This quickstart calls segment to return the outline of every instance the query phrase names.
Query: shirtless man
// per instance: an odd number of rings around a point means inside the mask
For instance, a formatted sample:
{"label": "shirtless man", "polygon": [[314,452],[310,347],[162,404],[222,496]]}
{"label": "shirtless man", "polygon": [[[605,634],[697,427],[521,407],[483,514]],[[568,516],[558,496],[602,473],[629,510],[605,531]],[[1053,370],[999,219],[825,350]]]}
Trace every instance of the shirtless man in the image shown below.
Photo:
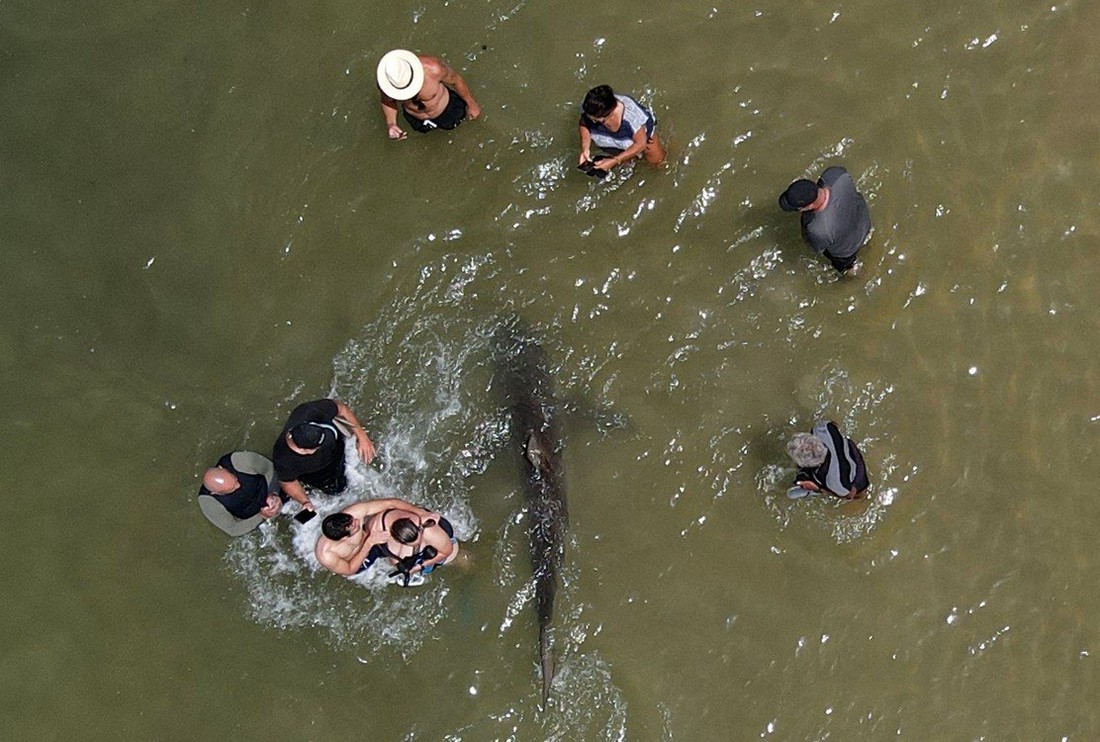
{"label": "shirtless man", "polygon": [[397,110],[401,107],[406,120],[414,130],[424,133],[437,129],[453,130],[467,117],[477,119],[481,110],[462,76],[436,57],[418,55],[410,51],[398,49],[388,52],[380,61],[377,68],[377,82],[380,90],[382,110],[390,139],[404,139],[407,135],[397,123]]}
{"label": "shirtless man", "polygon": [[[398,559],[422,552],[425,546],[433,546],[437,554],[412,568],[410,572],[430,571],[439,564],[453,559],[458,554],[458,547],[440,524],[451,525],[439,515],[399,499],[392,498],[365,501],[352,504],[340,512],[327,516],[322,523],[322,535],[315,548],[315,556],[321,564],[332,572],[350,577],[365,571],[381,556],[396,565]],[[408,538],[409,530],[403,521],[413,524],[417,532],[411,543],[398,541],[389,529],[394,527],[397,535]]]}

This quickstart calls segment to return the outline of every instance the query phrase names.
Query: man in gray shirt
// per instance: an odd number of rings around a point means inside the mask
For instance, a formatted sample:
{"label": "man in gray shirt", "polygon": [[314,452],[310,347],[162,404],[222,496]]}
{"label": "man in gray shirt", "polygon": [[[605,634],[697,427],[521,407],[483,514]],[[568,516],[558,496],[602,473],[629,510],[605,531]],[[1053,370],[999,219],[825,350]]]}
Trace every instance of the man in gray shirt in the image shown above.
{"label": "man in gray shirt", "polygon": [[853,179],[843,167],[833,166],[823,172],[817,183],[804,179],[795,180],[779,198],[779,206],[786,211],[801,212],[801,228],[803,240],[816,252],[824,254],[841,274],[858,271],[857,254],[871,232],[871,222],[868,207],[862,195],[857,191]]}

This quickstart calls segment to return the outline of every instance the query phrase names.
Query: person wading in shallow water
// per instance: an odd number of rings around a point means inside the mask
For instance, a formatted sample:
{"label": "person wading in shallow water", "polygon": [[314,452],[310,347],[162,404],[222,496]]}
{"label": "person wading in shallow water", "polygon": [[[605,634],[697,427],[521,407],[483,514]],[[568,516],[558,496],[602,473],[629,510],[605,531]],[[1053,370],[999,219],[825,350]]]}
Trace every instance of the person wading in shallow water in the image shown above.
{"label": "person wading in shallow water", "polygon": [[428,573],[437,567],[450,562],[458,556],[459,548],[452,525],[440,515],[399,499],[390,498],[358,502],[326,517],[322,522],[322,535],[315,546],[315,555],[322,566],[337,574],[352,576],[365,571],[379,558],[386,558],[394,567],[403,563],[409,574]]}
{"label": "person wading in shallow water", "polygon": [[[600,85],[590,90],[582,103],[579,125],[580,151],[579,164],[583,169],[588,163],[604,173],[640,155],[651,165],[660,166],[665,162],[666,155],[664,147],[655,129],[656,122],[652,112],[644,108],[632,97],[625,95],[616,95],[610,86]],[[593,144],[606,151],[607,155],[593,160],[590,149]]]}
{"label": "person wading in shallow water", "polygon": [[283,491],[301,504],[304,509],[316,510],[303,485],[312,486],[327,494],[337,494],[347,486],[344,457],[344,436],[352,436],[356,438],[358,452],[365,463],[369,464],[375,457],[375,447],[349,407],[339,400],[324,399],[302,404],[294,409],[273,448],[273,456],[275,471]]}
{"label": "person wading in shallow water", "polygon": [[856,189],[854,181],[843,167],[834,166],[825,170],[816,183],[805,179],[795,180],[779,198],[779,207],[785,211],[800,212],[801,231],[804,242],[816,252],[824,254],[841,275],[857,275],[861,266],[857,253],[868,240],[872,227],[868,207],[863,197]]}
{"label": "person wading in shallow water", "polygon": [[286,497],[281,492],[272,462],[259,454],[247,451],[236,451],[221,457],[215,466],[206,470],[198,495],[198,503],[202,512],[210,522],[230,536],[239,536],[253,530],[264,521],[278,514]]}
{"label": "person wading in shallow water", "polygon": [[450,130],[455,128],[466,118],[477,119],[482,111],[462,76],[437,57],[418,55],[410,51],[399,49],[390,51],[382,57],[377,68],[377,81],[381,96],[381,106],[390,139],[404,139],[406,134],[397,123],[397,112],[400,107],[407,122],[416,132],[425,133],[438,129]]}
{"label": "person wading in shallow water", "polygon": [[818,421],[810,433],[797,433],[787,444],[788,454],[800,468],[795,478],[795,486],[788,490],[788,497],[797,499],[813,493],[824,493],[847,499],[859,499],[870,485],[863,457],[854,441],[845,437],[834,422]]}

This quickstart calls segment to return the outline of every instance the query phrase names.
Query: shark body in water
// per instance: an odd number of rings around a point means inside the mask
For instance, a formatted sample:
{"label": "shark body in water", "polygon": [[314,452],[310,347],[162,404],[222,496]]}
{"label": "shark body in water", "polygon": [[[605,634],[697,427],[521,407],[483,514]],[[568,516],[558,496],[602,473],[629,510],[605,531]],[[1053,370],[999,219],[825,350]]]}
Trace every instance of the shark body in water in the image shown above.
{"label": "shark body in water", "polygon": [[568,517],[562,460],[563,447],[558,422],[560,410],[543,348],[516,320],[501,327],[497,334],[497,381],[504,392],[510,420],[510,438],[521,467],[527,504],[531,562],[535,584],[535,601],[539,631],[539,650],[542,673],[542,703],[546,704],[555,672],[551,631],[555,599],[559,585]]}

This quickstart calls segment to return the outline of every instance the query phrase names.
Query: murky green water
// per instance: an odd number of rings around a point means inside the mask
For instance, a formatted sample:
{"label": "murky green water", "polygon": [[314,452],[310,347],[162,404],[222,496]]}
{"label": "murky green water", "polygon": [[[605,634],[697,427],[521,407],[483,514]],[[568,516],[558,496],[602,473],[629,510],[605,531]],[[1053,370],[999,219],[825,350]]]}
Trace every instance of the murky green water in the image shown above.
{"label": "murky green water", "polygon": [[[1100,58],[1093,36],[1100,17],[1091,3],[673,3],[441,2],[0,4],[0,210],[5,228],[0,335],[6,508],[0,736],[6,739],[344,738],[400,739],[1094,739],[1097,734],[1096,532],[1100,521],[1091,462],[1100,414],[1095,295]],[[283,522],[231,545],[202,518],[193,499],[200,470],[235,446],[267,450],[292,406],[331,392],[350,402],[380,442],[388,469],[358,473],[351,497],[398,494],[453,514],[474,566],[441,572],[417,592],[359,586],[314,572],[307,558],[314,534]],[[523,315],[543,338],[564,397],[581,409],[565,425],[571,527],[556,633],[561,665],[549,711],[541,712],[521,494],[489,376],[491,330],[510,311]],[[483,118],[454,132],[388,142],[372,82],[375,59],[395,45],[441,54],[464,73],[484,108]],[[859,278],[839,281],[798,242],[797,221],[774,205],[789,180],[844,163],[869,200],[876,229]],[[671,153],[667,171],[636,167],[600,186],[576,173],[575,103],[602,81],[652,104]],[[785,438],[820,417],[836,418],[861,444],[873,474],[870,503],[787,501]],[[615,428],[588,408],[608,408],[628,423]]]}

